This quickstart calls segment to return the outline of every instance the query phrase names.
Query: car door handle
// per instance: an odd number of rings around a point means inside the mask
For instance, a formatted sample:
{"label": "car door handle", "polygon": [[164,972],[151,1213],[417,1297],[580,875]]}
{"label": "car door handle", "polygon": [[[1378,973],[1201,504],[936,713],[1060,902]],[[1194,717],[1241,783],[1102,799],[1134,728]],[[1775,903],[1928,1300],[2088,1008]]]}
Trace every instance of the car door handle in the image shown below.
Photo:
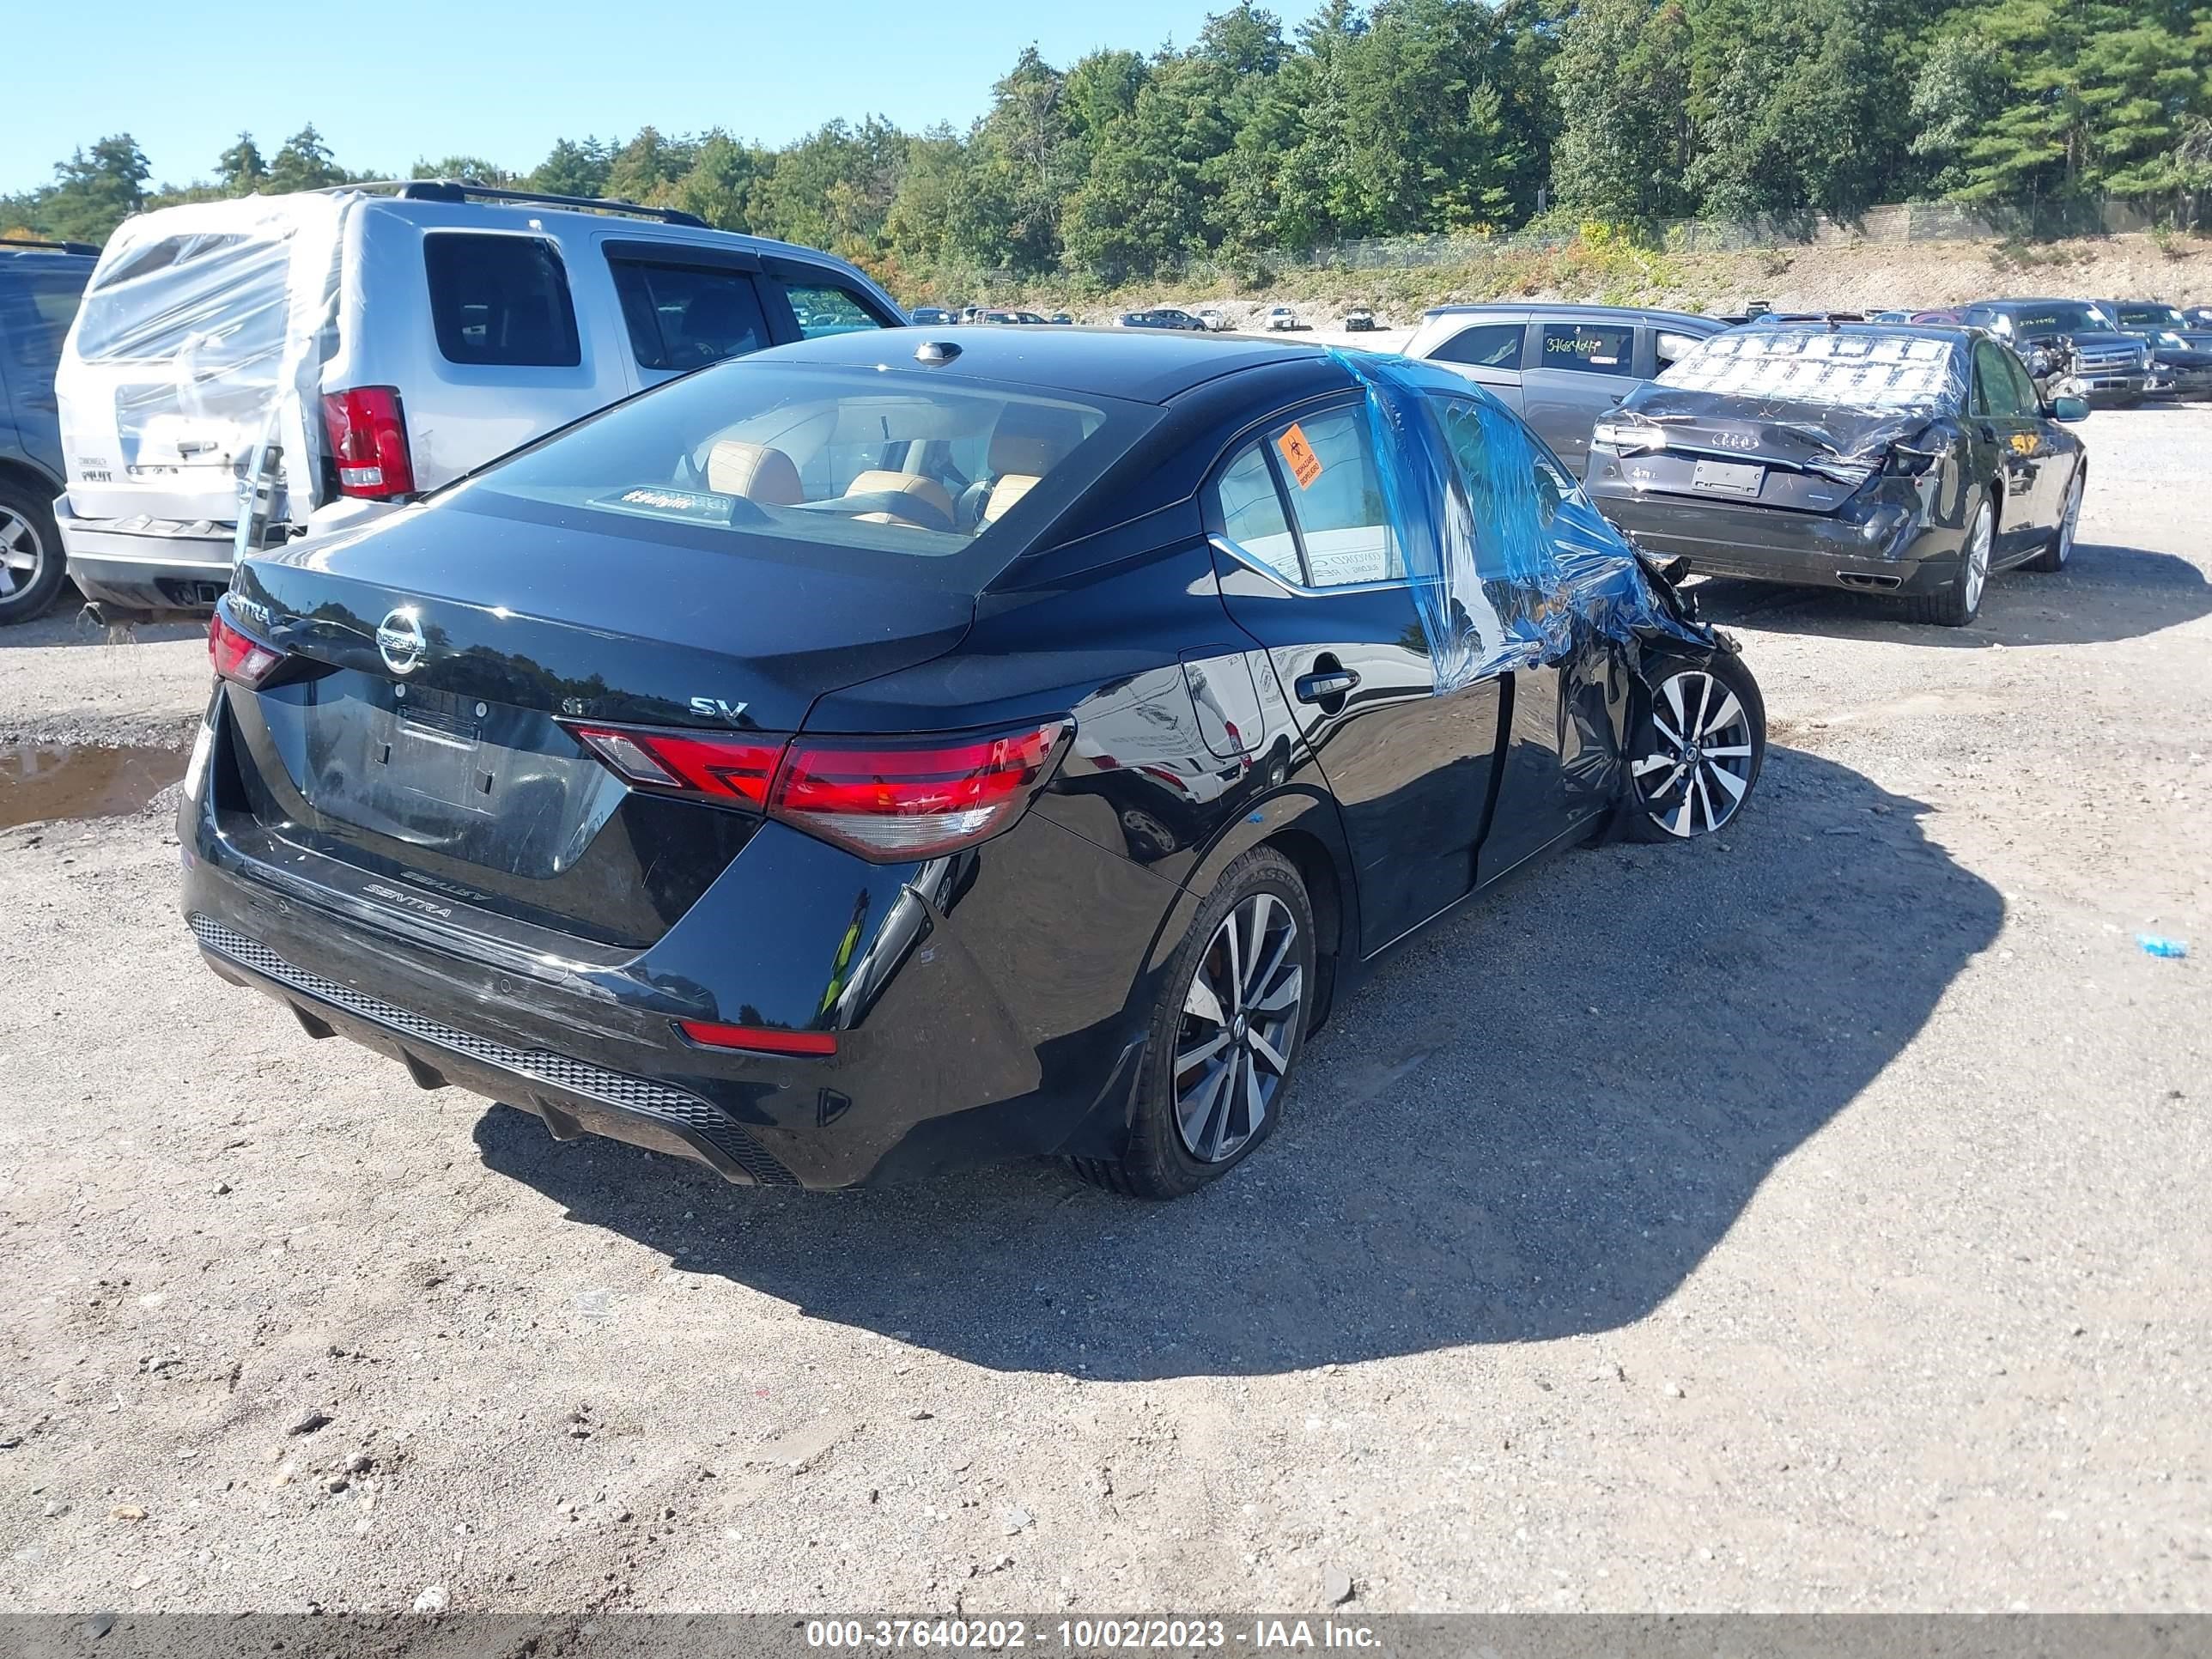
{"label": "car door handle", "polygon": [[1295,683],[1296,696],[1301,702],[1318,703],[1344,696],[1360,683],[1360,676],[1354,671],[1339,667],[1300,676]]}

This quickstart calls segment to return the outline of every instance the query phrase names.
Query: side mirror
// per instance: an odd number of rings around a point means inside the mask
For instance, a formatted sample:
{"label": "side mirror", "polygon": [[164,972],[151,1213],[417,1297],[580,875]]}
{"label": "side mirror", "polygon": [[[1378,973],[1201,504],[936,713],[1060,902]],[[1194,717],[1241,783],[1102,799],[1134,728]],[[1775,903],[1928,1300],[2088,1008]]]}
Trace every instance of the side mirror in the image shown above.
{"label": "side mirror", "polygon": [[2077,397],[2061,397],[2053,400],[2049,409],[2052,418],[2062,422],[2076,422],[2086,419],[2090,412],[2088,405],[2084,400]]}

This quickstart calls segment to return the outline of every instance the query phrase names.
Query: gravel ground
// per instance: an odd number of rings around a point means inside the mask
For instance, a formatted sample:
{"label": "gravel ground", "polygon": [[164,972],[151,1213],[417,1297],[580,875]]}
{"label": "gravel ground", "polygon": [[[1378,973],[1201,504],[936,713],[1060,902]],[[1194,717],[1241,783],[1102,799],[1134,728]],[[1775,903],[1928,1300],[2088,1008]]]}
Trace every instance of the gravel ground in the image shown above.
{"label": "gravel ground", "polygon": [[[0,1205],[11,1295],[0,1304],[0,1532],[9,1609],[404,1609],[436,1586],[457,1609],[952,1610],[1316,1608],[1347,1580],[1359,1609],[2203,1609],[2212,1606],[2211,1098],[2212,586],[2202,475],[2212,410],[2100,414],[2083,545],[2069,574],[2000,577],[1972,629],[1910,629],[1874,602],[1708,583],[1709,612],[1741,632],[1765,688],[1777,744],[1755,807],[1719,842],[1577,853],[1424,936],[1315,1042],[1282,1134],[1231,1180],[1170,1207],[1114,1200],[1038,1164],[884,1192],[805,1197],[730,1189],[693,1167],[603,1142],[553,1143],[533,1120],[451,1091],[435,1093],[205,972],[173,915],[170,811],[0,831]],[[189,636],[110,647],[58,622],[0,641],[0,691],[17,735],[137,743],[178,731],[201,704],[205,659]],[[2189,961],[2145,956],[2139,930],[2191,938]]]}

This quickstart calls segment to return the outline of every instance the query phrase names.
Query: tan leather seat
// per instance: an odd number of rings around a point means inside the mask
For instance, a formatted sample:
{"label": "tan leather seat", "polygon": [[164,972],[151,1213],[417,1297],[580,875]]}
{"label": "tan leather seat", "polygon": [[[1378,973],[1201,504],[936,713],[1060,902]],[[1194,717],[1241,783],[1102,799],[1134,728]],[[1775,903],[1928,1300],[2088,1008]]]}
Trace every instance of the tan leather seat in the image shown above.
{"label": "tan leather seat", "polygon": [[773,447],[736,440],[718,441],[710,450],[706,470],[708,487],[717,493],[738,495],[764,505],[793,506],[805,500],[798,469],[788,455]]}
{"label": "tan leather seat", "polygon": [[1019,501],[1082,441],[1084,435],[1079,418],[1072,411],[1012,402],[1002,411],[990,442],[988,464],[995,480],[981,511],[979,525],[989,525]]}
{"label": "tan leather seat", "polygon": [[956,511],[950,493],[937,480],[927,477],[885,470],[869,470],[856,475],[844,493],[848,496],[887,493],[901,493],[936,508],[942,519],[909,520],[888,512],[873,512],[855,515],[858,521],[907,524],[917,528],[935,529],[951,526]]}

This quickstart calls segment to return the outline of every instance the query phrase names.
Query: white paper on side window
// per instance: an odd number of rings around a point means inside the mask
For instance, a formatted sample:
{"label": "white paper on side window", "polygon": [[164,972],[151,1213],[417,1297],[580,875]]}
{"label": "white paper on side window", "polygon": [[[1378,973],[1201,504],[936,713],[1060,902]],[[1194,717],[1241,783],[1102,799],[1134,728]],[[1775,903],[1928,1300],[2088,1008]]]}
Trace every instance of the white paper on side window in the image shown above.
{"label": "white paper on side window", "polygon": [[71,506],[82,519],[149,518],[228,525],[237,518],[240,487],[265,444],[281,448],[275,512],[307,511],[323,447],[319,398],[320,365],[333,347],[340,238],[354,195],[300,194],[179,205],[127,220],[105,247],[65,344],[56,381]]}

